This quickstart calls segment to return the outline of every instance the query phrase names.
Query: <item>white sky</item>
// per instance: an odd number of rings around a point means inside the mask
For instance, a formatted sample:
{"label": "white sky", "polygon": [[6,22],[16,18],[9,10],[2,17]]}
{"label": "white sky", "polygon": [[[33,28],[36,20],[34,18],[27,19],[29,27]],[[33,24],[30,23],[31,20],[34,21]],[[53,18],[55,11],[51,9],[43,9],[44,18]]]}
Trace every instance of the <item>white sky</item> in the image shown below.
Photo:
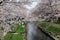
{"label": "white sky", "polygon": [[24,7],[28,9],[29,10],[30,10],[36,7],[38,4],[39,3],[42,1],[40,0],[41,1],[33,2],[29,5],[24,5]]}
{"label": "white sky", "polygon": [[21,0],[16,0],[18,2]]}
{"label": "white sky", "polygon": [[0,0],[0,2],[2,1],[4,0]]}
{"label": "white sky", "polygon": [[31,5],[25,5],[26,8],[30,10],[34,8],[35,8],[35,7],[37,4],[37,2],[32,2]]}

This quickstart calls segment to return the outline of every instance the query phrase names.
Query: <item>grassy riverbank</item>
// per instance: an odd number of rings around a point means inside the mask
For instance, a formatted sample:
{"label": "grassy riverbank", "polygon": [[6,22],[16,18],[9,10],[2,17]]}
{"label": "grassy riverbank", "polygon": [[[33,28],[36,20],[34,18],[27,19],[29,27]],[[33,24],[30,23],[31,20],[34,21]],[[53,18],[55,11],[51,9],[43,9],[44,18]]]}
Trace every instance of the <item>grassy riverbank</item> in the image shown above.
{"label": "grassy riverbank", "polygon": [[13,27],[12,31],[8,32],[4,37],[4,40],[23,40],[24,34],[23,36],[24,32],[23,34],[24,30],[23,26],[25,25],[22,25],[16,24],[14,28]]}
{"label": "grassy riverbank", "polygon": [[[40,22],[39,25],[40,26],[44,29],[51,32],[60,34],[60,25],[58,26],[57,27],[58,24],[51,23],[47,22]],[[56,26],[55,27],[55,25],[56,25]]]}

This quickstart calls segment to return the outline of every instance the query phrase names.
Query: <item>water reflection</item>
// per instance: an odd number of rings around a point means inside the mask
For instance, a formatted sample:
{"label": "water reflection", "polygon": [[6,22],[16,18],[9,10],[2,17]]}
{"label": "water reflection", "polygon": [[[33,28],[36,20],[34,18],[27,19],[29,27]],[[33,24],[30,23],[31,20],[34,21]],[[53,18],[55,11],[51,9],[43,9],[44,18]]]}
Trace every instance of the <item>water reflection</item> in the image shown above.
{"label": "water reflection", "polygon": [[43,31],[41,30],[43,29],[41,29],[37,26],[33,23],[35,22],[30,22],[28,23],[27,24],[27,40],[55,40],[49,35],[47,35],[49,34]]}
{"label": "water reflection", "polygon": [[28,27],[27,32],[28,30],[27,35],[27,40],[33,40],[33,36],[31,35],[36,35],[36,32],[34,27],[35,27],[33,22],[31,22],[27,24],[27,29]]}

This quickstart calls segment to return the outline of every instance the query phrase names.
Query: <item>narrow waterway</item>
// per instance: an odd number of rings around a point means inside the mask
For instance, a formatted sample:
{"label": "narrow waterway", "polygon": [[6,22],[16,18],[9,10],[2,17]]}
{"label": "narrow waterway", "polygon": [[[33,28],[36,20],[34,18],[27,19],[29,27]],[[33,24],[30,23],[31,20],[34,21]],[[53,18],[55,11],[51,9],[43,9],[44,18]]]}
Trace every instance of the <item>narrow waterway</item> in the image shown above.
{"label": "narrow waterway", "polygon": [[43,31],[38,27],[33,23],[35,22],[30,22],[28,23],[27,24],[27,40],[55,40],[53,38]]}

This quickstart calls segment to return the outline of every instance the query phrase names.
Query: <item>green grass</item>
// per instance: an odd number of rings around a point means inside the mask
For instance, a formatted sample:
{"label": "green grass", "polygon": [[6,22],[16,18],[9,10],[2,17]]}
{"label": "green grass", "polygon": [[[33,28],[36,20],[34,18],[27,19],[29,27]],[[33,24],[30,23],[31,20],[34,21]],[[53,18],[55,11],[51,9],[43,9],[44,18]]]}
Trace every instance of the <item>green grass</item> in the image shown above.
{"label": "green grass", "polygon": [[4,40],[23,40],[23,35],[21,34],[17,34],[7,33],[5,37],[4,36]]}
{"label": "green grass", "polygon": [[23,40],[23,35],[21,34],[15,34],[13,35],[11,40]]}
{"label": "green grass", "polygon": [[[24,32],[24,28],[22,27],[21,26],[24,26],[24,25],[17,25],[17,27],[19,27],[18,30],[16,32]],[[19,27],[20,26],[20,27]]]}
{"label": "green grass", "polygon": [[[19,33],[24,32],[24,28],[21,26],[25,26],[23,25],[16,24],[14,28],[13,30],[12,28],[12,31],[7,33],[4,37],[4,40],[23,40],[23,35]],[[17,33],[19,34],[13,34],[14,32]],[[11,32],[12,32],[12,33],[11,34]]]}
{"label": "green grass", "polygon": [[60,28],[55,27],[51,26],[46,30],[51,31],[55,33],[60,33]]}
{"label": "green grass", "polygon": [[16,24],[16,25],[12,30],[12,32],[24,32],[24,28],[21,26],[25,26],[23,25]]}
{"label": "green grass", "polygon": [[42,22],[44,23],[40,23],[39,26],[41,26],[44,30],[47,26],[48,28],[46,30],[51,32],[58,33],[60,34],[60,28],[50,25],[49,27],[49,24],[46,22]]}
{"label": "green grass", "polygon": [[43,27],[41,28],[46,28],[47,25],[48,27],[48,24],[46,23],[42,23],[39,25]]}
{"label": "green grass", "polygon": [[4,40],[9,40],[13,34],[9,33],[7,33],[5,37],[4,35]]}

